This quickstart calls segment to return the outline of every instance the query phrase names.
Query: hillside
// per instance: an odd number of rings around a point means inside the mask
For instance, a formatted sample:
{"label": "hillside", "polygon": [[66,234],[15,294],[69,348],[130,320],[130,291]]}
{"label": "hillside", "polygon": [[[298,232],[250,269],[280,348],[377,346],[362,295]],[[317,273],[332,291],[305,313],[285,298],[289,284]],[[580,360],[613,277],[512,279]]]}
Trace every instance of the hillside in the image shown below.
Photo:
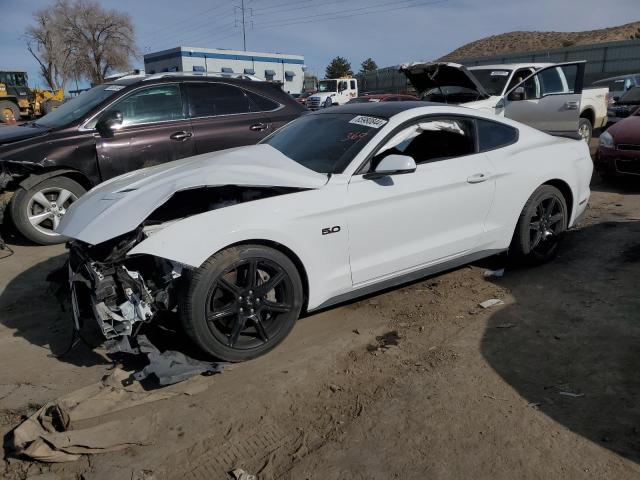
{"label": "hillside", "polygon": [[625,40],[633,38],[640,38],[640,21],[624,25],[596,30],[577,32],[549,32],[527,31],[516,31],[488,37],[469,43],[444,56],[440,60],[448,61],[510,53],[550,49],[579,45]]}

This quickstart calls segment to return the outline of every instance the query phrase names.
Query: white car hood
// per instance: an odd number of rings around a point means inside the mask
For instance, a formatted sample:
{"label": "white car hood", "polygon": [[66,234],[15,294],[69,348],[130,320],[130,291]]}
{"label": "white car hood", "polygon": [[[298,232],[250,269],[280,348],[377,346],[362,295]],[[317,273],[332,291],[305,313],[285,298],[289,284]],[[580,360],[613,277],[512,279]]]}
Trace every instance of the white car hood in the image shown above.
{"label": "white car hood", "polygon": [[314,189],[322,187],[327,181],[327,176],[308,169],[287,157],[269,145],[263,144],[204,154],[128,173],[110,180],[97,186],[74,203],[63,217],[57,230],[60,234],[91,244],[98,244],[133,230],[139,225],[157,208],[163,204],[176,192],[198,187],[231,185],[252,186],[271,186]]}

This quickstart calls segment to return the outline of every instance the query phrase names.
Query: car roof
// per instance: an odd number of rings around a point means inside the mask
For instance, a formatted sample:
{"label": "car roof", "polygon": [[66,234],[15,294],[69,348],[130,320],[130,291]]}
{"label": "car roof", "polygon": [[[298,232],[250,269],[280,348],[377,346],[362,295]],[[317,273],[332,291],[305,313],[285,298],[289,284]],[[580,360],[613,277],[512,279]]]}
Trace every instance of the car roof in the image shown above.
{"label": "car roof", "polygon": [[445,106],[450,107],[452,106],[440,103],[416,100],[415,101],[382,102],[360,103],[348,103],[341,106],[336,106],[315,111],[310,115],[337,113],[378,116],[386,118],[390,118],[402,112],[412,109],[432,106]]}
{"label": "car roof", "polygon": [[512,64],[501,64],[485,65],[481,65],[466,67],[470,70],[485,69],[497,69],[495,70],[504,69],[515,69],[532,67],[537,68],[542,68],[553,65],[553,63],[516,63]]}

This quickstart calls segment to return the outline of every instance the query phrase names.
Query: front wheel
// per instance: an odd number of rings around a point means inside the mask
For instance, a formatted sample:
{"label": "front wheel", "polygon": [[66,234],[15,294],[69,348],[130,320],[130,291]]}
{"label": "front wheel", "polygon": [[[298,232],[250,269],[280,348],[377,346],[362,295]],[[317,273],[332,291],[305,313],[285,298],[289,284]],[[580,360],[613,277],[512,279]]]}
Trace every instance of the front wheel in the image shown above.
{"label": "front wheel", "polygon": [[86,192],[81,185],[67,177],[59,176],[47,179],[27,190],[23,188],[18,189],[11,200],[11,216],[14,224],[19,232],[29,240],[42,245],[49,245],[63,243],[67,239],[55,231],[62,217],[71,204]]}
{"label": "front wheel", "polygon": [[180,303],[181,318],[187,334],[205,352],[218,359],[234,362],[243,361],[262,355],[276,346],[289,334],[301,311],[303,299],[303,290],[300,275],[292,261],[280,251],[261,245],[241,245],[223,250],[214,255],[188,277],[185,291]]}
{"label": "front wheel", "polygon": [[538,264],[543,263],[551,259],[556,255],[562,235],[566,231],[568,224],[568,211],[565,198],[556,187],[549,185],[542,185],[533,193],[526,203],[520,215],[509,251],[510,256],[517,261],[524,261],[528,263]]}

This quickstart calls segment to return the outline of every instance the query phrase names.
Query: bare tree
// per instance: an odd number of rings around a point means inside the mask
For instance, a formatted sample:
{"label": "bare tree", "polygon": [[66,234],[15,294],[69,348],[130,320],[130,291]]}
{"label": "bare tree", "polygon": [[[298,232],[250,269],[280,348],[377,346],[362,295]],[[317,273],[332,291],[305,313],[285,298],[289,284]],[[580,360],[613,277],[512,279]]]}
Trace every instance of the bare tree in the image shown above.
{"label": "bare tree", "polygon": [[129,15],[115,10],[105,10],[96,2],[92,0],[58,0],[55,7],[55,15],[60,17],[60,24],[63,38],[72,51],[74,69],[81,72],[94,84],[103,83],[105,77],[110,71],[128,69],[130,65],[130,58],[135,55],[134,27]]}
{"label": "bare tree", "polygon": [[66,45],[62,36],[59,19],[52,10],[44,9],[33,13],[34,25],[29,26],[25,31],[24,36],[28,50],[39,64],[41,75],[51,90],[64,87],[71,74],[72,56],[72,50]]}

